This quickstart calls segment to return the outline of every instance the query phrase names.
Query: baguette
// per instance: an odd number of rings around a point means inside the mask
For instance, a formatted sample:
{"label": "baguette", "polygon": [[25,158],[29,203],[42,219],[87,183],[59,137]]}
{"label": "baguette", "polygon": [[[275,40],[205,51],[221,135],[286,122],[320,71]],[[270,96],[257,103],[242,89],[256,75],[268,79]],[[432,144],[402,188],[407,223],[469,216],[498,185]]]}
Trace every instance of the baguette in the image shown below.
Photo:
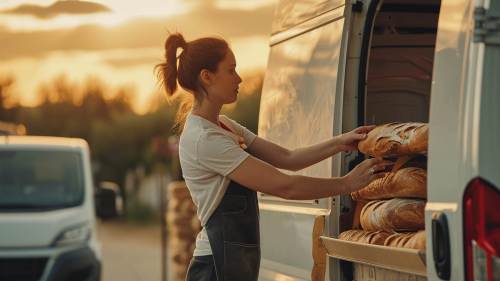
{"label": "baguette", "polygon": [[426,246],[426,234],[425,230],[417,232],[403,233],[396,233],[391,235],[387,237],[384,243],[385,247],[386,246],[405,248],[409,248],[421,250],[425,250]]}
{"label": "baguette", "polygon": [[424,212],[425,204],[425,200],[409,199],[402,199],[396,198],[389,200],[377,200],[368,202],[362,209],[360,217],[360,223],[363,229],[367,231],[372,231],[383,230],[389,232],[404,232],[422,230],[425,226]]}
{"label": "baguette", "polygon": [[379,245],[383,245],[386,240],[391,234],[387,232],[381,231],[373,231],[353,230],[348,230],[339,234],[338,238],[342,240],[362,243]]}
{"label": "baguette", "polygon": [[398,197],[427,199],[427,190],[426,186],[427,174],[424,169],[416,168],[406,168],[393,172],[388,173],[385,177],[374,180],[367,186],[350,194],[354,200],[363,200],[388,199]]}
{"label": "baguette", "polygon": [[389,123],[377,127],[370,131],[365,139],[359,142],[358,149],[363,153],[375,157],[387,157],[414,154],[426,154],[428,145],[428,125],[425,123]]}

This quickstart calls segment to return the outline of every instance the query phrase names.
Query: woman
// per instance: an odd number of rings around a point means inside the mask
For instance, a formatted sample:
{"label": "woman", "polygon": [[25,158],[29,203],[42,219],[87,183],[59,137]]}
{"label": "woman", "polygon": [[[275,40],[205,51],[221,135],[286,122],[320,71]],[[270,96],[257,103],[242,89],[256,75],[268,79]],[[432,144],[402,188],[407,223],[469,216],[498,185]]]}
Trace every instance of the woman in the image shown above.
{"label": "woman", "polygon": [[[282,173],[278,168],[296,171],[308,167],[341,151],[351,151],[357,149],[357,144],[374,126],[361,127],[318,144],[294,150],[289,150],[259,137],[230,118],[219,114],[222,106],[237,101],[238,87],[242,80],[236,71],[236,63],[234,55],[225,40],[216,38],[202,38],[187,43],[180,33],[170,34],[165,43],[166,61],[158,66],[160,78],[168,95],[172,96],[177,88],[177,83],[192,96],[191,101],[181,106],[177,120],[181,132],[179,153],[183,175],[197,209],[197,213],[203,227],[197,237],[195,251],[188,270],[186,280],[257,281],[260,262],[259,219],[256,191],[288,199],[302,200],[323,198],[356,191],[375,179],[383,176],[382,170],[391,163],[376,159],[365,160],[345,176],[337,178],[316,178]],[[176,57],[179,47],[182,53]]]}

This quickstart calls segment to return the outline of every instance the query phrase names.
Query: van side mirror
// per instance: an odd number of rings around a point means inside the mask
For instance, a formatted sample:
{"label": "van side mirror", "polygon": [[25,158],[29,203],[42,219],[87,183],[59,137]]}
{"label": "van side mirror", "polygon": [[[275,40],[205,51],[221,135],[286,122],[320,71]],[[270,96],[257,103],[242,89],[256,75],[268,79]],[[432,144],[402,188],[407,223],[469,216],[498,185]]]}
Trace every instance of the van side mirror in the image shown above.
{"label": "van side mirror", "polygon": [[119,187],[116,183],[110,182],[101,182],[95,191],[95,195],[96,215],[103,220],[107,219],[111,219],[115,218],[119,216],[123,213],[123,202]]}

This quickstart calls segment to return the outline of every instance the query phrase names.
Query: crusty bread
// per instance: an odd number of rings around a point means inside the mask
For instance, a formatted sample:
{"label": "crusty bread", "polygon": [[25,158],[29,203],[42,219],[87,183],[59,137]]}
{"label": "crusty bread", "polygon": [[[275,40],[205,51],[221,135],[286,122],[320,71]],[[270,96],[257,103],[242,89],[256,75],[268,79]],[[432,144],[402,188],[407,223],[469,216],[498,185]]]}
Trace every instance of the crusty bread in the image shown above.
{"label": "crusty bread", "polygon": [[380,245],[384,245],[385,240],[392,234],[382,231],[375,231],[353,230],[348,230],[339,234],[339,239],[349,241],[363,243]]}
{"label": "crusty bread", "polygon": [[416,168],[405,168],[394,172],[388,173],[385,177],[374,180],[367,186],[350,194],[354,200],[363,200],[388,199],[397,197],[412,198],[418,198],[427,199],[427,191],[426,186],[427,174],[424,169]]}
{"label": "crusty bread", "polygon": [[426,234],[425,230],[417,232],[401,233],[395,233],[387,237],[384,243],[385,247],[386,246],[417,249],[421,250],[425,250],[426,246]]}
{"label": "crusty bread", "polygon": [[355,205],[354,210],[352,222],[352,229],[361,229],[360,220],[360,215],[362,210],[364,206],[369,201],[359,200],[358,201],[354,201],[353,204]]}
{"label": "crusty bread", "polygon": [[362,228],[367,231],[373,231],[382,230],[390,232],[396,232],[415,231],[424,229],[425,225],[424,212],[425,204],[425,200],[395,198],[390,200],[377,200],[368,202],[363,208],[361,212],[360,221]]}
{"label": "crusty bread", "polygon": [[368,136],[358,144],[358,149],[363,153],[375,157],[388,157],[397,155],[420,154],[426,154],[428,145],[428,125],[425,123],[391,123],[378,126],[368,133]]}

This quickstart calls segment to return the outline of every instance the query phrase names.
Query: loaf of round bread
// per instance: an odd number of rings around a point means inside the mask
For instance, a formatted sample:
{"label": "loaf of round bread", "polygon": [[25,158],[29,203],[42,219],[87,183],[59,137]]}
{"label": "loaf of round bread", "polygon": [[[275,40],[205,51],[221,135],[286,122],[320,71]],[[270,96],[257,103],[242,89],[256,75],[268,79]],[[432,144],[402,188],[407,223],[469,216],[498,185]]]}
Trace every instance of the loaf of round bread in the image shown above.
{"label": "loaf of round bread", "polygon": [[380,245],[384,245],[385,241],[391,234],[387,232],[381,231],[370,231],[358,230],[354,229],[352,230],[348,230],[340,233],[338,238],[342,240],[355,242],[371,244]]}
{"label": "loaf of round bread", "polygon": [[427,199],[427,173],[424,169],[411,167],[409,168],[404,168],[395,172],[388,173],[385,177],[374,180],[367,186],[350,194],[354,200],[364,200],[387,199],[399,197],[406,198],[416,198]]}
{"label": "loaf of round bread", "polygon": [[389,236],[385,240],[384,245],[387,246],[405,248],[409,248],[421,250],[425,250],[426,246],[426,234],[425,230],[421,230],[423,231],[404,233],[395,233]]}
{"label": "loaf of round bread", "polygon": [[389,232],[406,232],[422,230],[425,226],[424,211],[426,200],[394,198],[396,199],[384,200],[377,200],[368,202],[363,208],[360,215],[360,223],[362,228],[367,231],[374,231],[381,230]]}
{"label": "loaf of round bread", "polygon": [[428,125],[425,123],[390,123],[375,127],[374,129],[370,131],[365,139],[359,142],[358,147],[359,151],[365,154],[375,157],[387,157],[414,154],[426,154],[428,146]]}

